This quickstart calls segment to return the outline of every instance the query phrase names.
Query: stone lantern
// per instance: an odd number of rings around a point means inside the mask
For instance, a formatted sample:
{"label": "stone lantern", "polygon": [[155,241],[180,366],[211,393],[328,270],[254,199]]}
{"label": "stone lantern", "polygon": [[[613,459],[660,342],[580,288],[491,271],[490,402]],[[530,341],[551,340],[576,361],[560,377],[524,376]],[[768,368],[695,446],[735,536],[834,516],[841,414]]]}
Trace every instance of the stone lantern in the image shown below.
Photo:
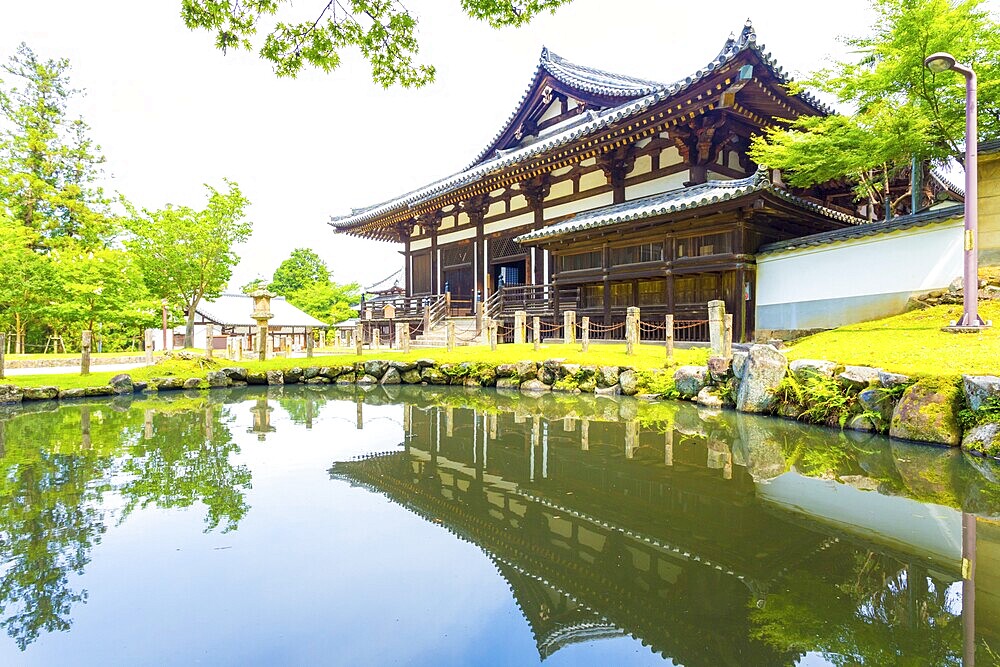
{"label": "stone lantern", "polygon": [[271,299],[278,295],[262,288],[254,291],[249,295],[253,298],[253,303],[254,309],[251,316],[257,323],[257,347],[258,357],[260,361],[266,360],[267,350],[268,320],[274,316],[270,311],[270,303]]}

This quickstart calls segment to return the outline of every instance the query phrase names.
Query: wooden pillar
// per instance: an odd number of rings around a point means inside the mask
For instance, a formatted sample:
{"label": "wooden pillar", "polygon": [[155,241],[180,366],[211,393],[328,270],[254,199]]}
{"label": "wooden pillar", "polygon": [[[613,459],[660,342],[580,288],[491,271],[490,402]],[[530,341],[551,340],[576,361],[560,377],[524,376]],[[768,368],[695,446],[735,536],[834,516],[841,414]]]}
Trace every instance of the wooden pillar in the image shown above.
{"label": "wooden pillar", "polygon": [[484,280],[485,272],[485,243],[483,218],[486,210],[480,209],[477,211],[470,210],[469,215],[471,220],[476,227],[475,246],[475,288],[480,299],[484,302],[487,298],[486,285]]}
{"label": "wooden pillar", "polygon": [[82,332],[81,343],[81,375],[89,375],[90,371],[91,359],[92,333],[89,329]]}
{"label": "wooden pillar", "polygon": [[441,285],[439,273],[438,248],[438,230],[440,226],[440,215],[429,215],[421,218],[420,223],[422,228],[430,232],[431,236],[431,290],[432,294],[439,294],[441,290]]}
{"label": "wooden pillar", "polygon": [[[532,231],[544,227],[544,199],[548,195],[550,188],[547,176],[537,176],[521,184],[521,189],[524,193],[527,202],[534,215],[532,226]],[[537,247],[531,247],[528,252],[528,256],[531,266],[524,282],[539,285],[545,283],[544,257],[544,251]]]}
{"label": "wooden pillar", "polygon": [[609,270],[609,265],[610,251],[606,243],[603,245],[602,252],[603,282],[603,303],[604,327],[611,325],[611,286]]}
{"label": "wooden pillar", "polygon": [[736,305],[734,316],[734,337],[741,342],[747,342],[749,333],[747,329],[747,312],[748,302],[745,298],[744,290],[747,279],[747,271],[742,267],[736,270],[736,292],[735,296],[737,307]]}

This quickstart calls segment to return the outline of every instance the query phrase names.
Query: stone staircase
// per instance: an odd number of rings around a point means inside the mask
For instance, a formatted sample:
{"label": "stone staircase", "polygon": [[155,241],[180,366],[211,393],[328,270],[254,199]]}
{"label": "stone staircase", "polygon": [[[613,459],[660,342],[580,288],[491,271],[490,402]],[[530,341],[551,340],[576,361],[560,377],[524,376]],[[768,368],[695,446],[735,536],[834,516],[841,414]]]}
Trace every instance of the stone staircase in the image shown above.
{"label": "stone staircase", "polygon": [[454,322],[455,328],[456,346],[463,346],[480,344],[482,336],[475,337],[476,327],[476,317],[450,317],[442,320],[435,325],[427,332],[417,335],[411,342],[411,348],[442,348],[447,347],[447,322]]}

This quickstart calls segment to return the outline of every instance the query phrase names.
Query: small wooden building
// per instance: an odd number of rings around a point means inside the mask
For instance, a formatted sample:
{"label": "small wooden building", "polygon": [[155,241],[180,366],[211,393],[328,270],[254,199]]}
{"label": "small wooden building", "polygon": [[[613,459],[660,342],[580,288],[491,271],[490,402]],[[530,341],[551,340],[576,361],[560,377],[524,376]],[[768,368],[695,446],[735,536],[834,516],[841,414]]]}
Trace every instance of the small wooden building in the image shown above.
{"label": "small wooden building", "polygon": [[[251,316],[253,312],[253,298],[245,294],[224,294],[212,301],[203,300],[197,309],[195,324],[200,328],[212,323],[217,340],[213,343],[217,349],[226,349],[226,338],[240,337],[244,339],[244,350],[254,349],[257,325]],[[306,338],[315,330],[328,329],[329,325],[311,316],[289,303],[283,296],[271,298],[270,307],[273,317],[268,323],[268,332],[274,351],[280,353],[294,352],[306,349]]]}

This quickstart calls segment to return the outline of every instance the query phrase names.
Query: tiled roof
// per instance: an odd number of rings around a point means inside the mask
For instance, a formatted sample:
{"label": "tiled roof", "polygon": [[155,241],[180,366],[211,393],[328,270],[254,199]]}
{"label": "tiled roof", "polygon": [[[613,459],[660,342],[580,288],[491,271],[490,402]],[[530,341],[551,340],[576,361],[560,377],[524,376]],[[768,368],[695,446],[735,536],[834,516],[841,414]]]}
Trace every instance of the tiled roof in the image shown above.
{"label": "tiled roof", "polygon": [[865,223],[850,227],[777,242],[765,245],[759,249],[758,254],[767,254],[854,239],[918,227],[962,217],[964,210],[963,205],[954,205],[946,208],[893,218],[888,221]]}
{"label": "tiled roof", "polygon": [[[355,209],[347,216],[331,216],[329,224],[338,230],[347,230],[391,212],[401,210],[461,188],[492,173],[587,136],[609,125],[642,113],[654,105],[691,87],[747,50],[755,51],[773,76],[784,84],[791,80],[762,45],[758,45],[752,25],[748,19],[738,37],[731,35],[715,59],[691,75],[670,85],[629,77],[571,63],[544,48],[531,85],[543,69],[567,84],[602,94],[635,97],[617,106],[600,111],[588,111],[567,124],[556,127],[551,134],[541,136],[535,141],[519,148],[487,155],[489,148],[478,156],[472,164],[463,170],[418,189],[370,207]],[[804,92],[797,97],[819,113],[831,113],[831,109]],[[516,111],[490,143],[490,147],[511,127]],[[518,110],[533,88],[529,87],[519,102]]]}
{"label": "tiled roof", "polygon": [[[250,317],[253,310],[253,299],[247,294],[223,294],[214,301],[202,300],[196,311],[207,320],[224,326],[255,326],[256,322]],[[270,303],[272,318],[268,324],[275,327],[292,326],[327,327],[327,324],[307,314],[286,301],[284,297],[273,297]]]}
{"label": "tiled roof", "polygon": [[990,154],[1000,152],[1000,138],[998,138],[979,143],[978,152],[981,154]]}
{"label": "tiled roof", "polygon": [[762,191],[766,191],[798,206],[842,222],[861,224],[862,220],[793,195],[773,185],[768,178],[766,170],[762,167],[753,175],[744,179],[724,181],[711,180],[704,183],[647,197],[581,213],[553,225],[524,234],[514,239],[521,243],[658,216],[694,209],[747,196]]}

